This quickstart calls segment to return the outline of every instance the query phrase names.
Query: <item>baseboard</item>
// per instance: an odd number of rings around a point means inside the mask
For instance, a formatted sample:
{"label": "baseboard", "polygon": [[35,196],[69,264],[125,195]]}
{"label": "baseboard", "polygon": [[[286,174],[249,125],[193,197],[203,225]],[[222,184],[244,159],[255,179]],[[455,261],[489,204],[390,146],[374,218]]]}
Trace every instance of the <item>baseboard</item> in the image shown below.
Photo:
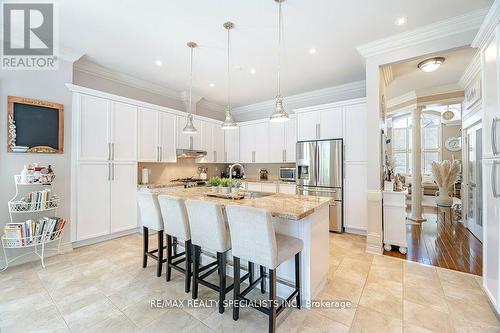
{"label": "baseboard", "polygon": [[126,230],[122,231],[111,234],[93,238],[74,242],[72,244],[73,248],[78,248],[78,247],[90,245],[98,243],[116,238],[136,233],[139,233],[139,228],[132,228],[134,229]]}
{"label": "baseboard", "polygon": [[359,235],[366,236],[367,234],[367,230],[364,228],[353,228],[345,227],[345,233],[347,233]]}

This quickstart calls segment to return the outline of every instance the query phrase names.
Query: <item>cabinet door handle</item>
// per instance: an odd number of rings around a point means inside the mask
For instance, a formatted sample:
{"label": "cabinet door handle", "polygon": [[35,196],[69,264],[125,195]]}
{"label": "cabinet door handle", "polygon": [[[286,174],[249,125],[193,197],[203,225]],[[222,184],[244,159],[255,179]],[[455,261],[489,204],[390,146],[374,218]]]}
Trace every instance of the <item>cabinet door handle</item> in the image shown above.
{"label": "cabinet door handle", "polygon": [[113,143],[111,143],[111,160],[114,160],[115,158],[115,144]]}
{"label": "cabinet door handle", "polygon": [[115,165],[113,162],[112,167],[112,175],[111,180],[115,180]]}
{"label": "cabinet door handle", "polygon": [[286,149],[283,149],[282,152],[282,156],[283,162],[286,162]]}
{"label": "cabinet door handle", "polygon": [[111,144],[112,143],[108,142],[108,160],[111,160]]}
{"label": "cabinet door handle", "polygon": [[108,181],[112,180],[111,179],[111,164],[108,164]]}
{"label": "cabinet door handle", "polygon": [[497,186],[497,166],[498,162],[496,161],[494,161],[492,167],[492,173],[491,177],[492,189],[493,197],[495,198],[499,198],[500,196],[498,195]]}
{"label": "cabinet door handle", "polygon": [[499,119],[500,118],[495,117],[492,121],[491,134],[491,143],[493,155],[498,155],[497,142],[497,123]]}
{"label": "cabinet door handle", "polygon": [[190,149],[193,149],[193,136],[190,136],[189,139],[190,140],[189,145]]}
{"label": "cabinet door handle", "polygon": [[217,151],[214,150],[213,153],[213,161],[214,163],[217,162]]}
{"label": "cabinet door handle", "polygon": [[159,160],[161,163],[163,155],[162,149],[162,146],[160,146],[159,149]]}
{"label": "cabinet door handle", "polygon": [[316,139],[319,139],[320,137],[320,124],[316,124]]}

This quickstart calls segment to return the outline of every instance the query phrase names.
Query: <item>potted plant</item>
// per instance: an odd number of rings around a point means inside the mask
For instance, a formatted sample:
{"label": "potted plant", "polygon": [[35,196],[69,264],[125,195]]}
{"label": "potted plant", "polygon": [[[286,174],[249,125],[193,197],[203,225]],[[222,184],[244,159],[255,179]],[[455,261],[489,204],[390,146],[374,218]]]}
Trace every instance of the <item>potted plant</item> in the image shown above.
{"label": "potted plant", "polygon": [[234,193],[238,193],[239,190],[241,185],[241,181],[237,179],[233,179],[232,182],[231,192]]}
{"label": "potted plant", "polygon": [[231,180],[228,178],[223,178],[220,180],[220,184],[222,188],[222,193],[227,194],[229,194],[231,189]]}
{"label": "potted plant", "polygon": [[218,177],[211,177],[208,181],[208,186],[210,186],[213,193],[214,191],[214,193],[218,192],[218,187],[221,183],[221,179]]}
{"label": "potted plant", "polygon": [[450,189],[456,181],[458,177],[460,170],[460,163],[458,160],[448,161],[450,160],[445,160],[440,163],[436,162],[432,162],[432,171],[434,179],[440,190],[436,194],[436,203],[440,206],[452,206],[453,202],[453,199],[450,195]]}

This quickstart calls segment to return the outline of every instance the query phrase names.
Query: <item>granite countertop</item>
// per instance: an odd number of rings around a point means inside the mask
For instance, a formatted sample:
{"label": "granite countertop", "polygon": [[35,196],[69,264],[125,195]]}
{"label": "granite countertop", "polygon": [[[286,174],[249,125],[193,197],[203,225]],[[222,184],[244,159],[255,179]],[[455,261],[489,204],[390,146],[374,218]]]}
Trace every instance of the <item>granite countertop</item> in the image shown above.
{"label": "granite countertop", "polygon": [[141,188],[154,189],[166,188],[179,187],[184,187],[185,184],[180,182],[169,182],[171,183],[155,184],[138,184],[138,188],[141,189]]}
{"label": "granite countertop", "polygon": [[157,189],[154,193],[161,194],[166,194],[186,199],[204,200],[225,205],[240,205],[257,208],[265,209],[269,211],[273,217],[295,220],[300,220],[312,214],[315,210],[321,206],[329,203],[330,199],[325,197],[308,196],[274,193],[264,197],[250,199],[246,198],[239,200],[233,200],[214,197],[210,197],[205,194],[211,190],[207,187],[195,187],[186,189],[174,188],[169,188]]}

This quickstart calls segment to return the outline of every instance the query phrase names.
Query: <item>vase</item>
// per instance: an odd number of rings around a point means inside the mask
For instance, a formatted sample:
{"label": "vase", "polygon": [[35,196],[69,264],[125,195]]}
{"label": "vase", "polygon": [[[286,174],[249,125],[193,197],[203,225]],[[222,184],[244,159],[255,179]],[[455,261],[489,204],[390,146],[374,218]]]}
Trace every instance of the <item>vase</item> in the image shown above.
{"label": "vase", "polygon": [[222,193],[227,194],[229,194],[231,189],[230,187],[222,187]]}
{"label": "vase", "polygon": [[449,194],[449,192],[447,188],[443,187],[439,187],[438,193],[437,191],[436,194],[436,204],[440,206],[451,207],[453,203],[453,199]]}
{"label": "vase", "polygon": [[218,191],[218,186],[211,186],[211,190],[213,193],[217,193]]}
{"label": "vase", "polygon": [[237,187],[232,187],[231,189],[231,193],[238,193],[239,192],[239,188]]}

